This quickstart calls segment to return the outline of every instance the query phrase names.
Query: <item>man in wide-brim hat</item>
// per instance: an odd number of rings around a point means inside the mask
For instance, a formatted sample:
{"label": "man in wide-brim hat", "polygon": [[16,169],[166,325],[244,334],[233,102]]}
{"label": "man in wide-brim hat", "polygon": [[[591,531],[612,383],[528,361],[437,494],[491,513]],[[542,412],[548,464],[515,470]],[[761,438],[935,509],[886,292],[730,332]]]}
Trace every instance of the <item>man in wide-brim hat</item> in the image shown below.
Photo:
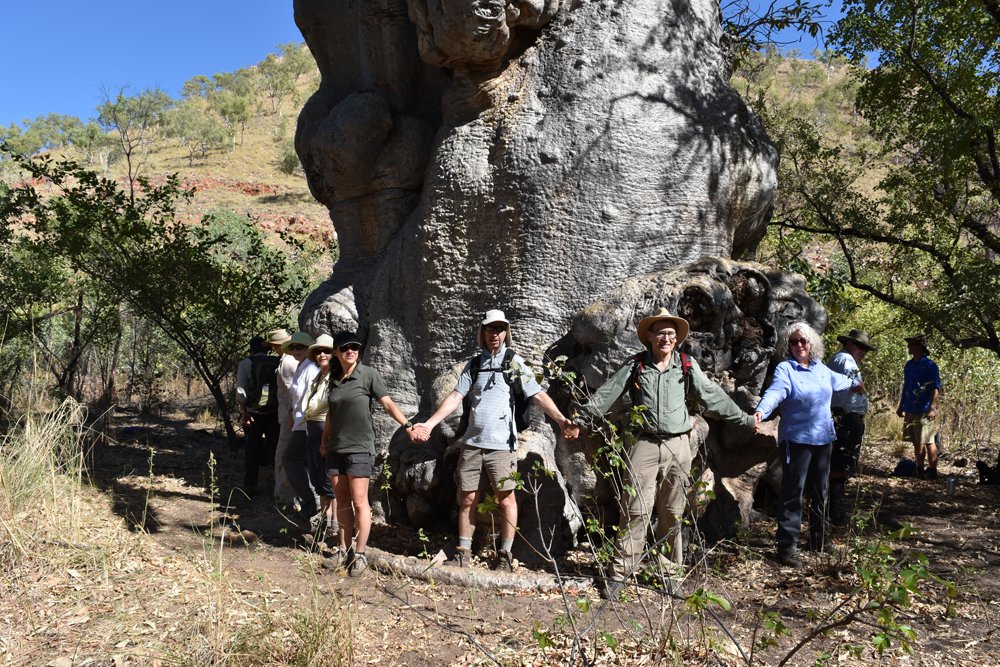
{"label": "man in wide-brim hat", "polygon": [[[917,478],[937,479],[937,470],[938,453],[935,442],[936,428],[933,422],[936,416],[937,403],[942,386],[938,367],[929,357],[928,338],[925,333],[919,333],[905,338],[911,359],[905,363],[902,388],[897,414],[904,419],[903,438],[913,443],[917,468]],[[926,471],[924,467],[925,457],[927,464]]]}
{"label": "man in wide-brim hat", "polygon": [[461,446],[455,475],[459,486],[458,543],[449,562],[461,568],[471,563],[471,550],[480,495],[480,478],[485,476],[497,500],[500,517],[500,546],[494,567],[513,571],[515,562],[512,553],[518,521],[518,508],[515,494],[517,465],[518,426],[514,410],[520,399],[534,401],[562,430],[572,425],[539,384],[524,359],[513,351],[511,325],[503,310],[491,309],[486,312],[478,326],[476,338],[480,350],[465,365],[453,390],[426,421],[415,425],[416,439],[426,440],[436,426],[463,404],[463,425],[455,441]]}
{"label": "man in wide-brim hat", "polygon": [[[665,573],[668,586],[674,586],[670,577],[681,573],[683,561],[682,517],[691,483],[692,454],[690,440],[692,425],[685,403],[689,394],[699,400],[707,414],[748,429],[756,429],[755,418],[741,410],[720,386],[708,379],[695,361],[677,350],[688,335],[690,327],[686,320],[671,314],[665,307],[639,320],[635,331],[646,349],[623,364],[594,394],[588,403],[579,409],[585,421],[600,420],[620,397],[629,391],[633,406],[644,406],[640,414],[644,423],[626,457],[625,481],[636,492],[621,494],[622,515],[613,573],[602,582],[602,594],[608,598],[618,597],[627,579],[634,574],[645,551],[646,534],[654,508],[657,514],[655,537],[670,553],[660,561],[672,571]],[[578,429],[568,436],[579,435]]]}
{"label": "man in wide-brim hat", "polygon": [[860,363],[869,351],[874,350],[867,333],[858,329],[852,329],[848,334],[839,336],[837,340],[844,346],[830,358],[828,366],[831,370],[857,381],[856,386],[846,390],[834,392],[831,402],[836,432],[836,438],[831,455],[828,498],[829,520],[837,526],[846,522],[847,515],[844,501],[845,497],[846,481],[856,472],[860,449],[865,430],[865,417],[868,407],[868,398],[863,384]]}

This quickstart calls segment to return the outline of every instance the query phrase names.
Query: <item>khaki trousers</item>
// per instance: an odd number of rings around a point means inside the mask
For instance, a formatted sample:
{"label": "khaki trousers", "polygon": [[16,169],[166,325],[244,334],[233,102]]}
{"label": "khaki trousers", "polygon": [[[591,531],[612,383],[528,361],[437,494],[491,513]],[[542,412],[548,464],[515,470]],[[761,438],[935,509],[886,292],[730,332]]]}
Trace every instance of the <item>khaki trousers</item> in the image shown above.
{"label": "khaki trousers", "polygon": [[692,460],[688,433],[662,440],[642,435],[627,453],[625,482],[634,488],[634,495],[624,490],[621,496],[622,515],[619,530],[618,555],[615,560],[615,573],[620,579],[635,572],[646,548],[646,535],[654,508],[657,514],[657,523],[654,535],[657,541],[664,540],[670,549],[670,560],[678,566],[683,565],[683,546],[682,519],[690,486]]}

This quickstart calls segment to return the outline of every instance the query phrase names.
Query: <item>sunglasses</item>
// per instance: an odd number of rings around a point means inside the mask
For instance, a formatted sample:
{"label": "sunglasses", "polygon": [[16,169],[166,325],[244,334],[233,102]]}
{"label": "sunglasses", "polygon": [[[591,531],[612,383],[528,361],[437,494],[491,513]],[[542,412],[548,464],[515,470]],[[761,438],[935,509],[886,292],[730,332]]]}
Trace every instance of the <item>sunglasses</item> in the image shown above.
{"label": "sunglasses", "polygon": [[340,352],[345,353],[349,351],[360,351],[361,347],[360,344],[354,343],[350,343],[348,344],[339,346]]}
{"label": "sunglasses", "polygon": [[307,346],[299,344],[292,344],[288,346],[288,349],[292,351],[299,351],[307,349]]}
{"label": "sunglasses", "polygon": [[502,324],[493,324],[485,326],[485,330],[490,333],[497,334],[501,333],[506,331],[506,325]]}
{"label": "sunglasses", "polygon": [[790,345],[810,345],[809,341],[803,338],[796,338],[794,339],[790,339],[789,342]]}
{"label": "sunglasses", "polygon": [[315,351],[315,355],[330,355],[332,354],[332,350],[327,348],[320,348]]}

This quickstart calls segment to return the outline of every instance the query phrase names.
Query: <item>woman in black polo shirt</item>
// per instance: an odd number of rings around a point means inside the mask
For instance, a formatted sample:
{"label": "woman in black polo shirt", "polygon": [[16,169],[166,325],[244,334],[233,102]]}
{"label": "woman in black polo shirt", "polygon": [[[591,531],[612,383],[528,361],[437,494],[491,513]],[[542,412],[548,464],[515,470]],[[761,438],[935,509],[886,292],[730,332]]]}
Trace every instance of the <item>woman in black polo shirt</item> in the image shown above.
{"label": "woman in black polo shirt", "polygon": [[[373,471],[376,452],[374,428],[371,411],[372,401],[378,401],[386,412],[414,438],[413,425],[402,413],[389,395],[384,382],[377,370],[360,362],[362,345],[354,333],[343,331],[334,337],[334,352],[341,370],[332,374],[329,389],[329,407],[323,434],[323,441],[327,464],[327,473],[330,477],[336,498],[339,526],[339,554],[351,577],[361,575],[367,568],[366,547],[371,525],[371,510],[368,499],[369,481]],[[348,543],[353,538],[353,548],[348,551]]]}

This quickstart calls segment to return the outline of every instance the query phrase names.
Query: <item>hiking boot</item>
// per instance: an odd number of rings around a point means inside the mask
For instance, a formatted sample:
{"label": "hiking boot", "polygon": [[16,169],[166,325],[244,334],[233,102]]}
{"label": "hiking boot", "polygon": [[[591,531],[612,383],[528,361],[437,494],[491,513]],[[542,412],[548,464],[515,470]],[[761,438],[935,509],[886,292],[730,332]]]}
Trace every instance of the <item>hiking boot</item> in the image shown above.
{"label": "hiking boot", "polygon": [[938,472],[936,467],[929,467],[926,471],[926,479],[931,480],[938,480]]}
{"label": "hiking boot", "polygon": [[777,553],[776,559],[778,563],[794,569],[800,569],[802,565],[801,561],[797,558],[797,554],[795,550],[779,550]]}
{"label": "hiking boot", "polygon": [[921,467],[922,468],[918,468],[916,475],[917,479],[925,479],[927,474],[925,469]]}
{"label": "hiking boot", "polygon": [[349,568],[349,577],[361,577],[368,569],[368,562],[365,553],[359,553],[354,555]]}
{"label": "hiking boot", "polygon": [[494,562],[491,569],[497,570],[501,570],[509,572],[513,572],[515,568],[515,562],[510,552],[502,549],[496,553]]}
{"label": "hiking boot", "polygon": [[468,550],[459,546],[454,551],[451,558],[443,563],[447,566],[462,568],[471,565],[471,559]]}
{"label": "hiking boot", "polygon": [[323,569],[336,570],[341,568],[345,565],[346,556],[339,547],[334,547],[330,556],[323,560],[322,565]]}

